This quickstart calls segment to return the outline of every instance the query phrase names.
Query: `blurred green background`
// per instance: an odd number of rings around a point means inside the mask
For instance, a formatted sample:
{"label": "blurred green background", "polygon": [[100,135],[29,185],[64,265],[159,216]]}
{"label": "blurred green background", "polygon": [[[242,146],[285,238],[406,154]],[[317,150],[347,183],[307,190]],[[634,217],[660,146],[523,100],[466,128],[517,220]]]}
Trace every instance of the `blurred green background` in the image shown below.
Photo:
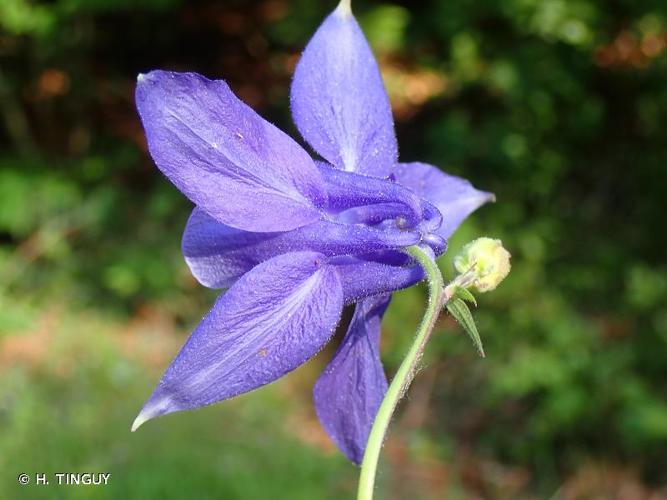
{"label": "blurred green background", "polygon": [[[446,0],[381,2],[355,0],[352,5],[377,55],[393,105],[402,160],[426,160],[497,194],[498,202],[477,212],[450,241],[451,254],[479,234],[500,237],[513,254],[513,272],[495,293],[482,297],[476,315],[489,356],[482,361],[451,318],[442,317],[410,396],[394,422],[382,462],[378,499],[667,499],[667,231],[667,3],[662,0]],[[227,80],[235,91],[268,119],[294,133],[287,106],[290,77],[302,47],[335,2],[260,0],[254,2],[202,0],[1,0],[0,5],[0,498],[134,498],[315,499],[352,498],[358,470],[344,461],[319,428],[310,403],[310,389],[333,347],[287,378],[251,394],[206,409],[159,419],[131,435],[129,426],[166,365],[216,296],[193,281],[180,255],[180,235],[191,206],[151,164],[133,102],[135,74],[155,68],[196,71]],[[384,323],[383,353],[389,375],[396,369],[425,304],[423,288],[399,293]],[[108,487],[18,486],[19,472],[111,472]],[[442,268],[451,277],[451,262],[445,257]]]}

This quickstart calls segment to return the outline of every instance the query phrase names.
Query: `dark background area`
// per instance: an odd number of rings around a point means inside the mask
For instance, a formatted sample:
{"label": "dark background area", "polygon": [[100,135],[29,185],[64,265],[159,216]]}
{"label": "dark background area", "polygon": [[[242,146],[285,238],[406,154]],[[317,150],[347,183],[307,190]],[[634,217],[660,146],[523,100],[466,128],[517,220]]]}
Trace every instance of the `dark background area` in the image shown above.
{"label": "dark background area", "polygon": [[[667,5],[664,1],[536,0],[434,0],[419,2],[353,1],[353,8],[377,56],[393,106],[402,161],[425,160],[497,194],[498,203],[481,208],[454,236],[441,268],[452,277],[451,256],[477,235],[499,236],[513,255],[513,272],[495,293],[482,297],[476,315],[488,356],[482,360],[450,317],[441,318],[421,371],[393,426],[381,468],[379,498],[588,499],[655,499],[667,497],[667,259]],[[300,0],[216,1],[144,0],[1,0],[0,15],[0,498],[352,498],[358,472],[336,452],[315,420],[309,390],[331,349],[280,382],[248,395],[200,411],[163,418],[130,435],[129,426],[158,377],[215,296],[192,279],[180,255],[180,236],[191,206],[151,164],[133,101],[136,74],[157,68],[192,71],[227,80],[236,93],[265,117],[297,137],[288,110],[289,81],[301,49],[335,3]],[[390,375],[398,365],[424,308],[424,290],[416,288],[398,294],[384,323],[383,354]],[[112,472],[109,487],[18,486],[18,472]]]}

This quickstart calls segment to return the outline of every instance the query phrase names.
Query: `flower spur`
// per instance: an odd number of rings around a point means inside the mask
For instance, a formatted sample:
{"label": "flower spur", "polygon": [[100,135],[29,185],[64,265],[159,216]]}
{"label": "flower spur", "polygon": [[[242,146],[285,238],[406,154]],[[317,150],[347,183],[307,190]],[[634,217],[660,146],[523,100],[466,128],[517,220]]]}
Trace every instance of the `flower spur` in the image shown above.
{"label": "flower spur", "polygon": [[134,422],[133,431],[147,420],[170,413],[205,406],[252,390],[276,380],[310,359],[331,339],[345,306],[354,304],[354,314],[342,343],[313,388],[316,413],[327,433],[350,461],[360,464],[374,418],[388,386],[379,354],[380,324],[393,292],[423,280],[423,269],[403,251],[417,245],[434,258],[446,251],[446,240],[467,215],[494,197],[426,163],[398,163],[398,151],[390,105],[375,59],[347,1],[343,0],[316,31],[297,65],[291,89],[291,109],[298,131],[320,159],[314,160],[301,146],[238,99],[223,80],[208,80],[198,74],[153,71],[138,78],[135,98],[153,160],[170,181],[196,205],[187,223],[181,243],[185,259],[197,281],[208,287],[226,289],[171,363]]}

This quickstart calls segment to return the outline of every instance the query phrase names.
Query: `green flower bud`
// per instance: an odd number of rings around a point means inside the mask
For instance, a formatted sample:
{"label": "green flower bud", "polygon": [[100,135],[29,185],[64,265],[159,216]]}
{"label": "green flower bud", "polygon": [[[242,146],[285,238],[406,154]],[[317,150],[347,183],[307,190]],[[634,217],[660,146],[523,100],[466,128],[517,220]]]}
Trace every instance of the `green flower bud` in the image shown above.
{"label": "green flower bud", "polygon": [[502,245],[501,240],[485,237],[481,237],[466,245],[454,260],[454,266],[461,275],[457,280],[464,287],[473,286],[480,292],[486,292],[495,289],[498,285],[508,274],[510,270],[510,254]]}

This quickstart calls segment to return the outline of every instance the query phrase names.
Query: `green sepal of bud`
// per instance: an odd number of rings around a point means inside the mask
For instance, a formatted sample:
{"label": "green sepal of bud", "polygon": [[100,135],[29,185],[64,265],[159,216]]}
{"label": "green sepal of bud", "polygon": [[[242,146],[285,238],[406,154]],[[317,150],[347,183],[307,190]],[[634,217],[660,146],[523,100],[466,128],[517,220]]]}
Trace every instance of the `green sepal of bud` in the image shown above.
{"label": "green sepal of bud", "polygon": [[453,298],[457,298],[471,303],[477,308],[477,304],[476,299],[472,293],[466,288],[460,286],[456,286],[454,292],[452,296]]}
{"label": "green sepal of bud", "polygon": [[485,357],[485,354],[480,336],[472,315],[467,305],[462,299],[455,296],[445,305],[448,311],[457,321],[463,328],[471,339],[481,357]]}

